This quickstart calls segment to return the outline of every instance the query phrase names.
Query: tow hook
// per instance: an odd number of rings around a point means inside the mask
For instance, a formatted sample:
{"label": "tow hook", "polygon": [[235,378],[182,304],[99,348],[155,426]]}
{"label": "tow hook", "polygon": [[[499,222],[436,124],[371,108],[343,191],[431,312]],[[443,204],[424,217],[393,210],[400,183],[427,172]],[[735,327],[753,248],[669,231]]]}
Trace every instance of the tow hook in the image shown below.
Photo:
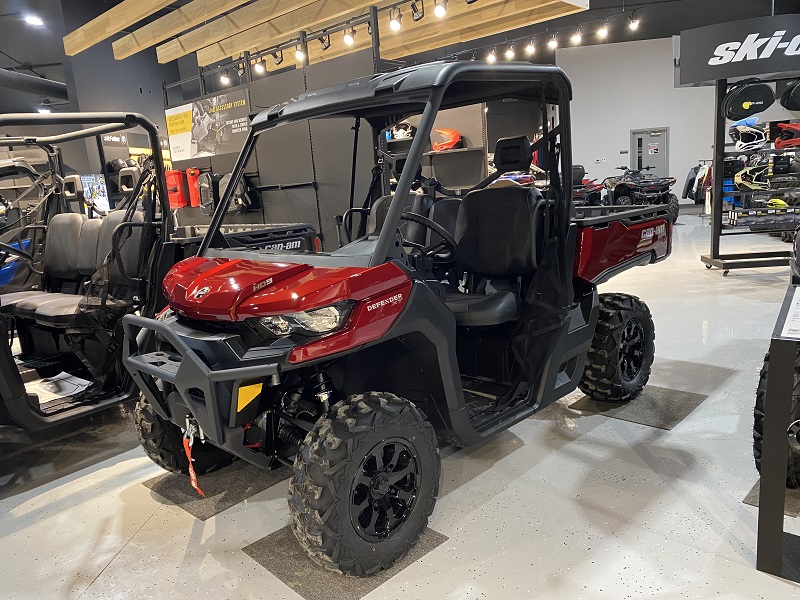
{"label": "tow hook", "polygon": [[201,428],[192,420],[187,416],[186,419],[186,428],[184,432],[183,446],[188,460],[188,468],[191,486],[196,490],[201,497],[205,497],[204,493],[199,486],[196,473],[194,469],[192,456],[191,456],[194,440],[196,435],[202,441],[204,441],[204,435]]}

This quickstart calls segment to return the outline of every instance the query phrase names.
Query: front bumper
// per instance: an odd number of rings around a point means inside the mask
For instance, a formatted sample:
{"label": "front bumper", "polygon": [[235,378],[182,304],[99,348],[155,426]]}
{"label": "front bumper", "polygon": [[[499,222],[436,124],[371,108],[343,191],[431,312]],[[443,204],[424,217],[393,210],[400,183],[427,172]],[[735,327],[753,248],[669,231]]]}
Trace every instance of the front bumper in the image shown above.
{"label": "front bumper", "polygon": [[[258,403],[250,401],[244,408],[238,403],[239,388],[260,384],[281,373],[292,344],[279,344],[247,350],[242,347],[235,333],[201,333],[173,321],[163,321],[131,315],[122,318],[125,341],[123,351],[123,363],[144,395],[159,415],[181,426],[190,412],[206,436],[218,446],[224,445],[226,428],[240,427],[254,419]],[[156,380],[170,384],[180,396],[180,401],[172,394],[165,394],[165,386]],[[155,340],[156,336],[171,346],[171,350],[159,350]],[[182,404],[187,409],[183,414],[174,414]]]}

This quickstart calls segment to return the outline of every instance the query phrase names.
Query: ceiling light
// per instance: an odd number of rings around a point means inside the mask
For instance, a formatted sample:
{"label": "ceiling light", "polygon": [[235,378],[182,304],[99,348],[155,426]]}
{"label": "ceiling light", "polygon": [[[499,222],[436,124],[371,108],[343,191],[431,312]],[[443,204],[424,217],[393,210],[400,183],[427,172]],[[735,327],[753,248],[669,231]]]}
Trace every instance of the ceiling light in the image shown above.
{"label": "ceiling light", "polygon": [[323,51],[327,50],[331,45],[330,35],[329,34],[319,38],[322,50]]}
{"label": "ceiling light", "polygon": [[515,52],[513,44],[509,44],[509,45],[505,53],[505,56],[507,60],[513,60],[515,57]]}
{"label": "ceiling light", "polygon": [[297,46],[296,45],[295,53],[295,57],[298,62],[302,62],[304,61],[306,57],[305,53],[301,47]]}
{"label": "ceiling light", "polygon": [[35,15],[27,15],[22,18],[26,23],[30,25],[39,27],[44,25],[44,21],[39,17]]}
{"label": "ceiling light", "polygon": [[434,12],[435,16],[441,18],[445,16],[447,12],[447,4],[448,0],[434,0]]}
{"label": "ceiling light", "polygon": [[44,99],[41,104],[37,108],[38,112],[42,114],[48,114],[52,112],[51,101],[48,99]]}
{"label": "ceiling light", "polygon": [[634,31],[638,29],[640,24],[640,21],[636,12],[634,10],[634,12],[629,19],[629,21],[628,25],[630,29]]}
{"label": "ceiling light", "polygon": [[229,71],[230,70],[226,69],[221,72],[219,79],[221,84],[226,86],[230,84],[231,80],[229,75]]}
{"label": "ceiling light", "polygon": [[491,63],[495,63],[497,59],[496,52],[496,48],[494,47],[493,46],[490,52],[487,56],[487,62]]}
{"label": "ceiling light", "polygon": [[410,8],[412,14],[412,18],[415,22],[419,21],[424,18],[425,14],[424,5],[424,0],[416,0],[411,3]]}
{"label": "ceiling light", "polygon": [[609,31],[609,27],[608,22],[607,20],[597,32],[597,36],[602,39],[603,39],[607,38]]}
{"label": "ceiling light", "polygon": [[262,61],[258,61],[254,63],[254,69],[257,74],[264,74],[266,71],[266,66],[264,62]]}
{"label": "ceiling light", "polygon": [[582,35],[581,28],[578,28],[571,38],[571,42],[575,45],[577,45],[581,43],[582,39]]}
{"label": "ceiling light", "polygon": [[344,31],[344,42],[348,47],[354,45],[356,32],[355,28],[351,27]]}
{"label": "ceiling light", "polygon": [[553,34],[551,38],[548,42],[547,44],[549,48],[555,50],[558,46],[558,41],[556,35],[557,34]]}
{"label": "ceiling light", "polygon": [[273,58],[276,65],[280,65],[283,61],[284,59],[282,50],[280,50],[280,51],[272,53]]}
{"label": "ceiling light", "polygon": [[528,43],[525,48],[525,53],[528,55],[532,55],[534,54],[536,49],[535,46],[535,40],[531,39]]}
{"label": "ceiling light", "polygon": [[402,26],[402,14],[398,6],[390,10],[390,17],[389,26],[391,30],[396,32],[400,30]]}

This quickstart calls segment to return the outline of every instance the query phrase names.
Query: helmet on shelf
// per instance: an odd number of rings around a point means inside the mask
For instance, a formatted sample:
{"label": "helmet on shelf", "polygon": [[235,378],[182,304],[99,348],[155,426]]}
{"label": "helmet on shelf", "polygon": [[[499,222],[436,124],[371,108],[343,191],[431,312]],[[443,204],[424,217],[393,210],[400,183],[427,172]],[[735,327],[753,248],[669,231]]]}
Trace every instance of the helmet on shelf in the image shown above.
{"label": "helmet on shelf", "polygon": [[734,177],[734,183],[741,191],[755,191],[768,190],[770,186],[764,177],[768,167],[767,163],[759,165],[748,167],[738,172]]}
{"label": "helmet on shelf", "polygon": [[730,137],[734,140],[736,150],[744,152],[758,150],[765,146],[767,142],[766,136],[764,130],[758,127],[743,125],[735,125],[729,128]]}
{"label": "helmet on shelf", "polygon": [[463,141],[459,131],[452,129],[436,129],[434,130],[446,139],[444,140],[433,144],[432,149],[435,152],[460,148],[463,148]]}
{"label": "helmet on shelf", "polygon": [[116,173],[118,172],[127,166],[126,160],[119,158],[111,160],[107,162],[107,170],[111,173]]}
{"label": "helmet on shelf", "polygon": [[394,125],[390,130],[391,135],[390,139],[399,140],[413,138],[416,133],[417,128],[406,121],[404,121]]}
{"label": "helmet on shelf", "polygon": [[766,208],[786,208],[790,205],[781,198],[774,197],[769,199],[766,203]]}
{"label": "helmet on shelf", "polygon": [[778,123],[777,126],[780,130],[780,136],[774,140],[775,149],[783,149],[800,147],[800,123]]}

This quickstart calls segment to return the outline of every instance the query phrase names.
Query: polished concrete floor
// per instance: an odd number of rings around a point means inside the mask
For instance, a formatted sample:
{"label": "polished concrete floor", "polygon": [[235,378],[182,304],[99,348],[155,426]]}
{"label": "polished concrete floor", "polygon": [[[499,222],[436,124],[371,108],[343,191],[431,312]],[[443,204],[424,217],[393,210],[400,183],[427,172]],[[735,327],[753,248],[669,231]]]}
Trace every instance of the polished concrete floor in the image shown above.
{"label": "polished concrete floor", "polygon": [[[718,270],[706,270],[697,257],[708,250],[709,222],[687,214],[676,228],[674,256],[660,265],[632,270],[606,284],[603,289],[636,293],[650,305],[657,325],[657,354],[651,384],[709,396],[670,432],[569,407],[581,394],[564,400],[482,446],[465,450],[443,452],[442,490],[430,527],[449,539],[365,596],[370,599],[608,598],[800,598],[800,586],[755,571],[757,509],[741,503],[757,479],[751,452],[752,403],[759,369],[788,279],[787,268],[734,271],[725,279]],[[133,443],[124,410],[72,434],[62,431],[47,437],[0,431],[0,598],[300,598],[241,549],[284,527],[288,521],[284,481],[203,522],[141,485],[161,473]],[[730,237],[729,249],[788,247],[767,236]],[[786,530],[800,534],[800,523],[790,517]],[[314,578],[313,570],[299,575]]]}

